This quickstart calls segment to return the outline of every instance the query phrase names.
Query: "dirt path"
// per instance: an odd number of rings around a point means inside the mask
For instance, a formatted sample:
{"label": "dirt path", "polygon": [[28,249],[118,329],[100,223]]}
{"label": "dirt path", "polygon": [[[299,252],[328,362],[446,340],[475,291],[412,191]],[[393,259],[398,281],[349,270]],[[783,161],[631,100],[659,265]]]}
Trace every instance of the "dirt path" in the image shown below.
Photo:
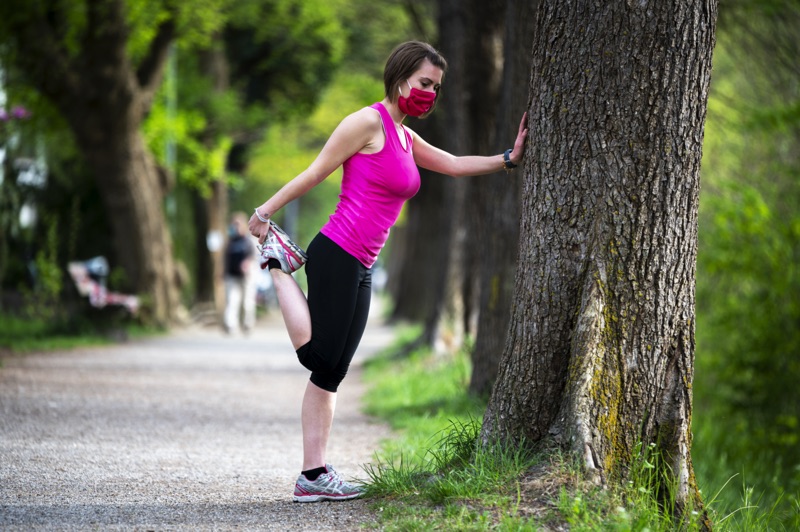
{"label": "dirt path", "polygon": [[[373,519],[365,501],[306,504],[291,503],[291,493],[302,461],[299,413],[308,372],[298,364],[279,317],[272,315],[248,337],[225,337],[216,330],[193,327],[164,337],[131,342],[118,346],[5,358],[0,367],[0,529],[7,530],[205,530],[352,530]],[[363,390],[357,363],[392,341],[392,330],[371,322],[352,370],[340,391],[328,459],[345,478],[365,478],[360,464],[368,462],[389,430],[360,413],[359,397]]]}

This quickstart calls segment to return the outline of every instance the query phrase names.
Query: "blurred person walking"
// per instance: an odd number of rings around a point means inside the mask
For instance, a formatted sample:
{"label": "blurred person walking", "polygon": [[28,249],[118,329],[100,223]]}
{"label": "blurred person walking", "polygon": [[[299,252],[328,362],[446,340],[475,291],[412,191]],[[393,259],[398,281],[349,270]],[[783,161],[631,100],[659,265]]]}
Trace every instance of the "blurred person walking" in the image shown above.
{"label": "blurred person walking", "polygon": [[238,212],[233,214],[229,227],[229,236],[224,259],[224,275],[226,302],[223,327],[226,333],[231,333],[237,331],[240,325],[243,332],[247,333],[254,327],[256,318],[257,275],[260,273],[256,259],[257,245],[255,239],[248,234],[247,217],[244,213]]}

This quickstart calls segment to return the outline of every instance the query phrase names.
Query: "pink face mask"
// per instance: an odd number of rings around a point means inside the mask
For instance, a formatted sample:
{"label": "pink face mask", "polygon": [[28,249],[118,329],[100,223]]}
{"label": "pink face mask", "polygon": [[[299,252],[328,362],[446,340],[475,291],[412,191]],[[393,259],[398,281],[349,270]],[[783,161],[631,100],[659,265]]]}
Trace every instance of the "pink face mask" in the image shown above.
{"label": "pink face mask", "polygon": [[437,96],[435,92],[423,91],[412,87],[407,80],[410,89],[410,93],[408,97],[404,97],[398,86],[399,95],[398,102],[398,106],[403,113],[410,116],[417,117],[427,112],[432,108]]}

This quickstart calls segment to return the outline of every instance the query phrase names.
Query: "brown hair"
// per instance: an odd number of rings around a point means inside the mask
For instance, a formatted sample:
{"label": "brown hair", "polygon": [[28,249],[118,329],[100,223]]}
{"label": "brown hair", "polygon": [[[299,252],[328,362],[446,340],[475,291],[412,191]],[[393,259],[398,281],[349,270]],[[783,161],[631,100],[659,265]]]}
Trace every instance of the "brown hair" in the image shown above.
{"label": "brown hair", "polygon": [[398,99],[398,86],[412,75],[415,71],[419,69],[424,60],[428,59],[433,65],[441,69],[444,75],[447,69],[447,62],[439,52],[429,44],[418,41],[408,41],[397,46],[392,52],[387,60],[384,71],[384,83],[386,96],[393,102]]}

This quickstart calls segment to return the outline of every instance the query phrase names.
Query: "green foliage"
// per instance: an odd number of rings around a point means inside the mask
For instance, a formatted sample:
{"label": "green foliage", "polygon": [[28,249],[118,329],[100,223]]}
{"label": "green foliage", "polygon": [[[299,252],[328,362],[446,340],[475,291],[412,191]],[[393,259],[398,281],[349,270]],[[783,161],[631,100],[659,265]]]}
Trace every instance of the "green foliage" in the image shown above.
{"label": "green foliage", "polygon": [[[437,529],[460,530],[523,530],[515,509],[519,493],[519,476],[534,463],[534,457],[523,447],[479,446],[478,439],[481,424],[480,416],[486,405],[467,396],[469,358],[465,351],[454,357],[437,358],[428,351],[418,351],[409,358],[395,359],[391,351],[367,363],[366,378],[371,384],[366,400],[368,412],[379,415],[399,431],[399,435],[384,443],[382,453],[377,454],[375,465],[364,466],[369,478],[368,494],[376,499],[373,505],[380,508],[381,528],[387,530],[426,530]],[[410,339],[417,332],[409,329],[403,336]]]}
{"label": "green foliage", "polygon": [[[797,502],[800,492],[800,389],[796,386],[800,378],[800,299],[800,212],[800,161],[796,158],[800,141],[799,93],[796,78],[788,83],[780,63],[799,43],[792,21],[800,20],[800,10],[786,11],[787,2],[776,2],[762,10],[754,4],[748,7],[747,24],[730,26],[719,34],[715,57],[715,74],[706,129],[701,195],[697,293],[697,343],[693,456],[700,485],[716,490],[728,479],[740,473],[741,488],[731,487],[722,491],[716,504],[738,526],[798,526]],[[759,512],[737,511],[743,505],[758,504]],[[772,19],[779,5],[783,11],[780,23]]]}
{"label": "green foliage", "polygon": [[62,271],[59,265],[57,253],[58,247],[58,225],[53,217],[47,217],[44,225],[47,229],[46,244],[37,251],[33,265],[34,284],[32,290],[23,287],[22,291],[25,296],[25,314],[30,317],[39,318],[46,320],[52,319],[60,315],[58,303],[58,299],[62,289]]}
{"label": "green foliage", "polygon": [[[131,29],[128,41],[128,52],[134,63],[138,63],[144,56],[160,25],[170,19],[174,19],[179,48],[190,50],[208,46],[213,36],[222,30],[227,20],[227,14],[234,2],[230,0],[206,0],[187,2],[174,2],[166,0],[127,0],[124,4],[126,11],[126,18]],[[74,9],[86,11],[81,2],[73,3]]]}
{"label": "green foliage", "polygon": [[403,524],[401,528],[406,528],[410,521],[421,527],[435,527],[437,523],[444,523],[448,529],[483,529],[494,524],[496,512],[513,514],[521,475],[535,463],[533,455],[524,449],[497,446],[485,447],[477,445],[481,422],[473,419],[466,423],[455,422],[439,433],[436,439],[428,444],[426,454],[430,457],[425,466],[391,458],[383,462],[379,457],[377,466],[365,466],[370,479],[367,491],[368,495],[387,498],[386,505],[400,504],[406,511],[395,514]]}
{"label": "green foliage", "polygon": [[[486,405],[468,396],[469,359],[466,352],[441,358],[427,350],[416,351],[408,358],[395,358],[391,349],[378,358],[367,362],[365,377],[370,386],[365,398],[367,412],[386,420],[397,432],[390,440],[384,442],[372,465],[365,466],[369,481],[367,494],[379,510],[381,530],[561,530],[671,531],[677,529],[673,515],[676,489],[658,491],[665,480],[668,486],[676,486],[653,446],[636,448],[627,484],[603,489],[584,479],[578,459],[549,448],[533,454],[526,445],[512,447],[480,443],[481,416]],[[685,530],[700,530],[701,514],[688,509],[678,518]],[[402,332],[400,344],[415,336],[415,329]],[[721,530],[745,530],[726,527]]]}
{"label": "green foliage", "polygon": [[794,102],[785,103],[777,87],[764,91],[765,77],[753,75],[752,66],[737,48],[741,41],[722,32],[715,54],[715,83],[712,88],[706,134],[701,200],[697,290],[697,353],[695,385],[694,446],[695,466],[702,485],[717,487],[721,479],[742,473],[742,490],[728,489],[721,494],[719,505],[733,512],[744,496],[751,500],[755,488],[761,508],[777,505],[771,513],[779,520],[792,514],[792,494],[800,494],[800,391],[796,385],[800,377],[800,327],[800,299],[800,214],[795,207],[800,203],[800,166],[796,156],[800,125]]}
{"label": "green foliage", "polygon": [[231,75],[235,89],[244,95],[245,104],[259,103],[269,109],[271,119],[283,122],[292,117],[300,116],[311,111],[344,55],[346,34],[336,13],[345,0],[250,0],[234,3],[229,14],[229,23],[224,34],[227,57],[231,64]]}
{"label": "green foliage", "polygon": [[208,135],[209,116],[197,107],[181,106],[173,116],[164,105],[156,105],[143,125],[143,131],[149,147],[160,164],[167,166],[167,151],[169,143],[174,143],[177,159],[180,163],[177,168],[177,176],[181,183],[197,190],[203,195],[208,195],[212,181],[224,175],[227,156],[232,145],[232,138],[227,135]]}
{"label": "green foliage", "polygon": [[[486,403],[464,394],[469,382],[470,365],[469,357],[463,352],[453,356],[432,357],[427,350],[422,349],[395,361],[389,352],[386,356],[369,361],[366,367],[366,378],[374,384],[366,394],[367,412],[388,420],[393,428],[402,432],[405,438],[387,442],[387,448],[398,455],[406,455],[407,460],[423,459],[423,457],[409,457],[403,445],[408,444],[415,447],[423,447],[432,434],[439,432],[454,423],[466,423],[473,419],[482,417]],[[414,330],[408,330],[407,336],[414,334]]]}

